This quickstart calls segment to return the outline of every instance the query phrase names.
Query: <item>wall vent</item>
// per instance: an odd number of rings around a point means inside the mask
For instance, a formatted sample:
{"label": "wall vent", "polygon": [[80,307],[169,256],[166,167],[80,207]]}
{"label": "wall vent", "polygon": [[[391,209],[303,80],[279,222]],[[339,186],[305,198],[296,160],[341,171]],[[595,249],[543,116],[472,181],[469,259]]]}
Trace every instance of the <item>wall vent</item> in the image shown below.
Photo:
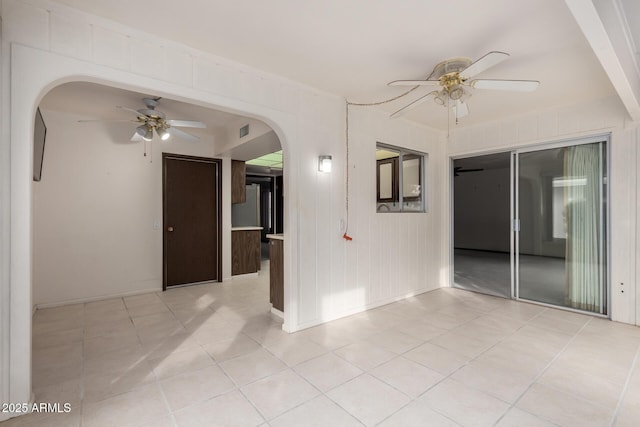
{"label": "wall vent", "polygon": [[245,136],[247,136],[249,133],[249,124],[246,125],[240,128],[239,133],[239,137],[242,138]]}

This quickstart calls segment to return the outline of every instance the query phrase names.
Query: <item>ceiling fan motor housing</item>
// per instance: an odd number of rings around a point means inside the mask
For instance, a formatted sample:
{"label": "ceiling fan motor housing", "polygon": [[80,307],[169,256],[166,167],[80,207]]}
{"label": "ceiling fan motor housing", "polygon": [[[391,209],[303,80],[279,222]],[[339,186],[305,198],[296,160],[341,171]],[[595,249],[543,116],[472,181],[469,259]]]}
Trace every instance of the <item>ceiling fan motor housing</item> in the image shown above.
{"label": "ceiling fan motor housing", "polygon": [[440,105],[446,105],[447,99],[458,100],[462,98],[465,94],[462,84],[464,83],[460,76],[460,72],[467,68],[472,62],[472,60],[468,58],[454,58],[441,62],[435,66],[431,78],[437,78],[443,88],[442,92],[433,100]]}
{"label": "ceiling fan motor housing", "polygon": [[472,61],[470,58],[459,57],[461,58],[454,58],[443,61],[436,65],[434,68],[430,79],[440,79],[444,76],[450,74],[455,74],[459,73],[464,70],[471,65]]}

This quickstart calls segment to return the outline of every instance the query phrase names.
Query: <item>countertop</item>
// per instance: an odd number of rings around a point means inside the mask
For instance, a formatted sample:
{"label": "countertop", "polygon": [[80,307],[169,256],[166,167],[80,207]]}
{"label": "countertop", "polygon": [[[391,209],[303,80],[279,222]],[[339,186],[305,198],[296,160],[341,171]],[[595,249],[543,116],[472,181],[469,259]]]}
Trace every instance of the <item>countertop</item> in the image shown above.
{"label": "countertop", "polygon": [[284,235],[281,233],[277,234],[268,234],[267,233],[266,238],[271,239],[280,240],[284,240]]}
{"label": "countertop", "polygon": [[240,227],[232,227],[231,231],[245,231],[262,230],[263,228],[264,227],[254,226],[244,226]]}

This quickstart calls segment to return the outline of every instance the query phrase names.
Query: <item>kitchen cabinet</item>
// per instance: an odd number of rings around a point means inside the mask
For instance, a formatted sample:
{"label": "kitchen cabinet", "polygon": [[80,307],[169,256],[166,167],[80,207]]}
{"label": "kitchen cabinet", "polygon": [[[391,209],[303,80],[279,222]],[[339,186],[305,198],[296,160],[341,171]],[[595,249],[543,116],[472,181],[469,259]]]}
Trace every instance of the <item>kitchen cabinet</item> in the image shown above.
{"label": "kitchen cabinet", "polygon": [[246,166],[244,161],[232,160],[231,163],[231,184],[232,200],[232,204],[241,203],[246,203]]}
{"label": "kitchen cabinet", "polygon": [[270,302],[273,308],[281,312],[284,312],[284,277],[283,260],[284,256],[283,249],[283,238],[282,234],[271,235],[271,234],[266,236],[269,238],[270,268]]}
{"label": "kitchen cabinet", "polygon": [[238,227],[232,229],[232,275],[237,275],[255,273],[260,270],[261,256],[260,250],[261,242],[261,235],[262,227]]}

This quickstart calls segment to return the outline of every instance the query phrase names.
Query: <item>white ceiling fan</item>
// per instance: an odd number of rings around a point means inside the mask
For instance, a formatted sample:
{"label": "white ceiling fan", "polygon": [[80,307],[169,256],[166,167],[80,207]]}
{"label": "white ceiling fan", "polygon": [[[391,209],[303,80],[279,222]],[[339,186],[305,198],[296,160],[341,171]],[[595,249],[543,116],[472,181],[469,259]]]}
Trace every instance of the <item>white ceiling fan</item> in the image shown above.
{"label": "white ceiling fan", "polygon": [[[182,130],[177,127],[206,128],[205,124],[199,121],[181,120],[167,119],[164,113],[156,109],[158,107],[160,98],[142,98],[146,108],[136,110],[128,107],[117,106],[117,108],[136,114],[136,118],[131,120],[113,120],[116,121],[130,121],[138,124],[130,141],[141,141],[139,140],[152,141],[154,130],[159,137],[164,141],[173,136],[192,141],[198,141],[198,137]],[[85,122],[102,121],[104,120],[80,120],[80,122]]]}
{"label": "white ceiling fan", "polygon": [[471,79],[491,67],[496,65],[508,58],[509,54],[493,50],[474,62],[468,58],[452,58],[441,62],[435,66],[431,74],[424,80],[398,80],[388,83],[389,86],[439,86],[438,90],[432,91],[418,98],[391,115],[391,117],[397,117],[427,100],[432,94],[434,102],[445,107],[452,106],[456,120],[469,114],[469,110],[466,101],[471,95],[471,89],[484,89],[528,92],[535,91],[540,81],[530,80],[517,80]]}

